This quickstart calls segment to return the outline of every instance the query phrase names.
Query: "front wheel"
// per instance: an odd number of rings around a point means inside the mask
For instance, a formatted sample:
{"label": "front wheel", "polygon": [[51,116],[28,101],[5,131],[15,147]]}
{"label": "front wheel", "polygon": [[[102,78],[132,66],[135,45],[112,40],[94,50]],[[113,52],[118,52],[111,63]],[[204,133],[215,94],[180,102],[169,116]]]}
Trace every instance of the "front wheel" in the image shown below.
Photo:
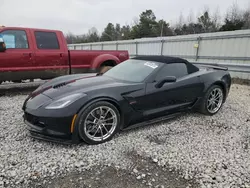
{"label": "front wheel", "polygon": [[202,101],[202,103],[200,107],[200,112],[206,115],[213,115],[217,113],[218,113],[221,108],[223,104],[224,96],[223,89],[218,85],[214,85],[210,87],[206,93]]}
{"label": "front wheel", "polygon": [[112,139],[112,138],[119,129],[120,121],[120,116],[119,112],[116,107],[112,104],[108,102],[102,101],[94,103],[85,109],[84,109],[80,116],[78,127],[80,137],[87,143],[91,145],[104,143]]}

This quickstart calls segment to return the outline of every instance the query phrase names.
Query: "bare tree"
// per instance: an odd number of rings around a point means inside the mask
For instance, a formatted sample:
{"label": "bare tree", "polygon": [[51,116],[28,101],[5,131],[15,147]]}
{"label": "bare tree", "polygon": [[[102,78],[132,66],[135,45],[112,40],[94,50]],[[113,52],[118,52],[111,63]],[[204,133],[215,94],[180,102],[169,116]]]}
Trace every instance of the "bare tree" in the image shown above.
{"label": "bare tree", "polygon": [[183,25],[185,21],[183,15],[181,11],[178,22],[177,23],[177,27],[181,28]]}
{"label": "bare tree", "polygon": [[187,18],[187,23],[189,24],[194,22],[194,13],[192,9],[191,9]]}
{"label": "bare tree", "polygon": [[243,29],[250,29],[250,5],[249,8],[248,8],[244,11],[243,16],[244,24]]}
{"label": "bare tree", "polygon": [[184,18],[182,12],[181,12],[178,20],[174,26],[173,27],[175,28],[174,31],[176,35],[183,35],[184,34],[182,30],[184,23]]}
{"label": "bare tree", "polygon": [[218,6],[213,13],[211,18],[213,23],[214,23],[215,29],[216,30],[218,30],[221,25],[221,16],[220,11]]}
{"label": "bare tree", "polygon": [[226,16],[226,18],[232,21],[233,22],[238,22],[236,21],[241,20],[243,15],[242,16],[242,12],[239,7],[237,3],[238,2],[234,2],[232,6],[228,9]]}
{"label": "bare tree", "polygon": [[130,23],[131,27],[138,25],[139,25],[139,18],[138,17],[134,17],[132,22],[131,25]]}

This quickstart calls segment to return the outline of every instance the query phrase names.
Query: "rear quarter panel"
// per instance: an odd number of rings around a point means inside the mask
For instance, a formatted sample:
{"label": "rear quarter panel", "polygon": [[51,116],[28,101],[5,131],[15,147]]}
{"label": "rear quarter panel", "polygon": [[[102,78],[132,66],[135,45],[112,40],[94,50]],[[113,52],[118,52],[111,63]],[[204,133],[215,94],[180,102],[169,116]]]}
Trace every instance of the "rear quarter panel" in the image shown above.
{"label": "rear quarter panel", "polygon": [[126,51],[108,51],[90,50],[69,50],[72,73],[82,73],[90,71],[87,69],[90,69],[94,71],[100,67],[102,63],[106,61],[111,61],[109,60],[116,62],[116,64],[118,64],[128,59],[129,57],[128,52]]}
{"label": "rear quarter panel", "polygon": [[204,71],[200,78],[201,78],[201,80],[204,84],[204,94],[212,85],[217,84],[222,86],[227,98],[231,85],[231,77],[229,72],[228,71],[220,70],[212,70],[214,69],[206,70],[204,68],[203,72]]}

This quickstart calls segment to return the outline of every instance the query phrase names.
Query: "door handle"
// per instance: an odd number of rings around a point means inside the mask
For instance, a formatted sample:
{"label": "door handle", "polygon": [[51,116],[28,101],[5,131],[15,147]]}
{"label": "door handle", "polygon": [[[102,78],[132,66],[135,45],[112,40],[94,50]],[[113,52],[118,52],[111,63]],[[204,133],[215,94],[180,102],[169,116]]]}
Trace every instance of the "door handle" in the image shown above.
{"label": "door handle", "polygon": [[32,57],[32,53],[23,53],[24,56],[27,56]]}
{"label": "door handle", "polygon": [[63,57],[63,55],[64,54],[60,53],[60,57]]}

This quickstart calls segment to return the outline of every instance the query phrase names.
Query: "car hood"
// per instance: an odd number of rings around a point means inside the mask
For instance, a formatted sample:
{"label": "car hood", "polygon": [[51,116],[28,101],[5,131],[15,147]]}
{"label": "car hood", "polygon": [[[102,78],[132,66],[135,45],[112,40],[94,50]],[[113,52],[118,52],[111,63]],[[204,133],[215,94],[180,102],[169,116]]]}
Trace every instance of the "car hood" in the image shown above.
{"label": "car hood", "polygon": [[59,77],[51,80],[45,83],[38,88],[33,92],[29,95],[33,98],[38,95],[41,94],[45,95],[50,98],[53,99],[57,98],[61,96],[68,95],[72,93],[80,92],[85,93],[89,91],[106,88],[111,87],[123,86],[130,85],[129,83],[118,82],[118,81],[106,76],[96,76],[92,74],[87,75],[85,74],[81,74],[77,75],[71,75]]}

